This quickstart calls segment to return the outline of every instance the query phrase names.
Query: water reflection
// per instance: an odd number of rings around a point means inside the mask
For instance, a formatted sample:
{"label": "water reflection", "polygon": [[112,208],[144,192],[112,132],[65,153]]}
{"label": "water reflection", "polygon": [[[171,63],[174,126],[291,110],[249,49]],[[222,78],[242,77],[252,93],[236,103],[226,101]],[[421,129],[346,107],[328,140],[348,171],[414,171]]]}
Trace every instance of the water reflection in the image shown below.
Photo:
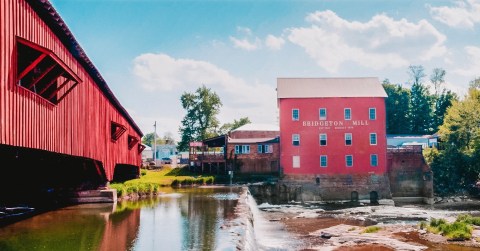
{"label": "water reflection", "polygon": [[119,203],[114,207],[110,204],[93,204],[70,207],[42,214],[14,224],[0,228],[0,250],[137,250],[222,250],[226,249],[233,250],[235,245],[231,240],[230,232],[222,227],[235,217],[234,210],[237,203],[239,189],[233,188],[200,188],[195,189],[179,189],[157,198],[142,200],[134,202],[125,202]]}

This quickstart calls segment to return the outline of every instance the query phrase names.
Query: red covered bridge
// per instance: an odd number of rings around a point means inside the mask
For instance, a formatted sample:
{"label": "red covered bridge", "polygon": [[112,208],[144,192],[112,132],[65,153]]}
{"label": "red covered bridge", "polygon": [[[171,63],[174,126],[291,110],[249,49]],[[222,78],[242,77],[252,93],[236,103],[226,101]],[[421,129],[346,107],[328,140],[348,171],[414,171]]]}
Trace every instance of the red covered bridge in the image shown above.
{"label": "red covered bridge", "polygon": [[116,98],[98,71],[86,55],[62,19],[49,2],[45,0],[9,0],[0,2],[0,142],[0,183],[10,185],[13,180],[34,189],[52,189],[59,187],[93,188],[113,179],[122,179],[138,175],[142,148],[140,141],[142,132]]}

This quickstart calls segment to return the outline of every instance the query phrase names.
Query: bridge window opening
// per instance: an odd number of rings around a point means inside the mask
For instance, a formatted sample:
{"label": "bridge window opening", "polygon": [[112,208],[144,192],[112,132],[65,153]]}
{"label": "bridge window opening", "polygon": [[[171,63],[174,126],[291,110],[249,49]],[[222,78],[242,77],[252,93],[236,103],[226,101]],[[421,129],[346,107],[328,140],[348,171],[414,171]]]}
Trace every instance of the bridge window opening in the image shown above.
{"label": "bridge window opening", "polygon": [[116,142],[121,136],[127,130],[126,127],[118,123],[112,121],[111,124],[111,138],[113,142]]}
{"label": "bridge window opening", "polygon": [[138,152],[139,154],[143,152],[143,151],[146,147],[146,146],[142,144],[138,144]]}
{"label": "bridge window opening", "polygon": [[139,139],[138,138],[131,135],[128,135],[128,149],[131,150],[139,141]]}
{"label": "bridge window opening", "polygon": [[351,194],[351,201],[354,202],[358,202],[359,200],[359,195],[357,191],[352,191]]}
{"label": "bridge window opening", "polygon": [[36,94],[49,101],[50,103],[57,104],[67,96],[76,86],[79,82],[79,78],[61,61],[49,50],[28,41],[19,38],[17,41],[17,81],[18,85]]}

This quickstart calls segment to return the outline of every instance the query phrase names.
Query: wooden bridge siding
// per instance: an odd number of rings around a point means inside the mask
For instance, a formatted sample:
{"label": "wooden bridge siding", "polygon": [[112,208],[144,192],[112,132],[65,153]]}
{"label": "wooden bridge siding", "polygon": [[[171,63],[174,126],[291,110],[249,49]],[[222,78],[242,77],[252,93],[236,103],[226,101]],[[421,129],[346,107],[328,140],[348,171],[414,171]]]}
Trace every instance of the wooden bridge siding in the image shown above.
{"label": "wooden bridge siding", "polygon": [[[49,28],[24,0],[0,1],[0,47],[1,51],[0,70],[0,144],[40,149],[60,153],[91,158],[102,162],[109,180],[113,177],[113,169],[116,163],[129,164],[140,166],[141,156],[135,147],[129,150],[127,146],[127,135],[140,136],[103,93],[94,81]],[[41,97],[23,88],[16,85],[16,35],[53,51],[55,55],[65,63],[81,80],[69,95],[57,105],[52,104]],[[114,121],[125,126],[127,130],[116,143],[111,142],[110,127],[110,121]]]}

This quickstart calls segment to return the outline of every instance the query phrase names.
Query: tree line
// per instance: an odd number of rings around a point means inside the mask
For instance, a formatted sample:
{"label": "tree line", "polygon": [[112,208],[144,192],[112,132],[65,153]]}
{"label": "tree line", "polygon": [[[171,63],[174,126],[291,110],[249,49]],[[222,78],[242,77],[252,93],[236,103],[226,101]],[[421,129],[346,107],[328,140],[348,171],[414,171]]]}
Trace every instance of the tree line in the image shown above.
{"label": "tree line", "polygon": [[419,135],[436,133],[443,121],[447,108],[451,106],[454,101],[458,100],[457,94],[444,88],[446,71],[440,68],[434,68],[429,78],[430,83],[433,88],[433,94],[425,80],[427,76],[423,66],[419,65],[417,66],[410,66],[408,70],[411,88],[404,87],[399,84],[392,84],[387,78],[383,82],[383,86],[388,96],[386,102],[387,124],[387,134],[412,134]]}

